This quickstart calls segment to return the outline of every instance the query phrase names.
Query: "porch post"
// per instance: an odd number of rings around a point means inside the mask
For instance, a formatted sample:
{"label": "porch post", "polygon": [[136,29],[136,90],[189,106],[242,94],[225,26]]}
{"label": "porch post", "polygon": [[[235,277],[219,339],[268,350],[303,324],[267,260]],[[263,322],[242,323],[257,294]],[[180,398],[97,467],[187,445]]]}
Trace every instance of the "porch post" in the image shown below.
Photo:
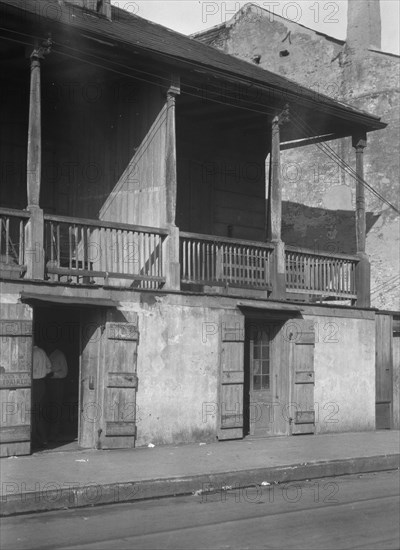
{"label": "porch post", "polygon": [[283,299],[286,293],[285,256],[284,244],[281,238],[282,208],[282,189],[281,176],[280,153],[280,125],[288,120],[288,106],[286,106],[284,111],[278,116],[274,117],[272,124],[271,157],[268,205],[268,213],[267,240],[274,244],[273,263],[271,274],[272,274],[272,292],[271,297],[277,299]]}
{"label": "porch post", "polygon": [[27,159],[27,209],[31,215],[25,230],[25,255],[27,267],[26,277],[32,279],[44,279],[44,222],[43,211],[40,207],[41,165],[42,148],[41,137],[41,68],[40,61],[50,50],[51,42],[47,41],[41,48],[36,44],[30,58],[30,90],[28,136]]}
{"label": "porch post", "polygon": [[366,218],[365,195],[365,189],[362,181],[364,177],[363,156],[364,150],[367,144],[367,137],[365,133],[361,133],[352,137],[352,143],[356,153],[356,172],[357,176],[356,189],[356,235],[357,253],[359,260],[356,271],[356,277],[357,299],[356,305],[360,307],[370,307],[370,265],[368,256],[366,253]]}
{"label": "porch post", "polygon": [[168,289],[180,290],[179,238],[179,230],[176,226],[177,179],[176,131],[176,96],[180,94],[180,80],[178,75],[171,75],[171,84],[167,92],[166,114],[167,118],[166,123],[166,146],[165,150],[166,168],[166,220],[170,233],[165,242],[165,261],[166,285]]}

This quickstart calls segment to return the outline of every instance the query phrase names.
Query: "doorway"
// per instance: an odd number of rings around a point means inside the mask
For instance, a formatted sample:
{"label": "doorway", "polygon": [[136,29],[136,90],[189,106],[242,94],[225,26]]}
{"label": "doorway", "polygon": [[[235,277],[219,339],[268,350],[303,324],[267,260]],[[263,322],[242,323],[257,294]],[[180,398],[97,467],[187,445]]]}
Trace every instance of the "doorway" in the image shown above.
{"label": "doorway", "polygon": [[[34,344],[44,350],[53,364],[58,364],[58,373],[44,379],[44,394],[40,406],[40,412],[32,406],[32,450],[72,450],[78,447],[79,402],[80,370],[80,308],[58,306],[38,306],[34,308],[34,324],[33,328]],[[40,425],[39,432],[37,429],[38,421]]]}
{"label": "doorway", "polygon": [[245,353],[244,400],[244,434],[256,437],[263,437],[279,435],[286,435],[288,431],[288,426],[283,413],[288,400],[288,363],[282,359],[282,344],[280,336],[280,331],[282,324],[278,325],[268,321],[247,321],[246,326]]}

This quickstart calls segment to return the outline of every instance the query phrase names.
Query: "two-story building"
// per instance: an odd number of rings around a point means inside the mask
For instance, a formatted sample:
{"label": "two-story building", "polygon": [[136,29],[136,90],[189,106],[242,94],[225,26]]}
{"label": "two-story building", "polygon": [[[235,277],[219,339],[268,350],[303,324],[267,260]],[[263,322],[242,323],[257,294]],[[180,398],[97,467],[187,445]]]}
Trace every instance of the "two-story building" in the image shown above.
{"label": "two-story building", "polygon": [[[311,91],[269,71],[104,3],[82,0],[74,2],[3,0],[0,4],[2,17],[1,60],[5,80],[1,105],[1,339],[0,393],[2,401],[1,455],[30,453],[31,411],[32,346],[55,344],[68,358],[68,372],[62,416],[65,440],[76,440],[83,448],[113,448],[234,438],[375,429],[375,313],[369,303],[369,262],[365,252],[365,215],[363,155],[368,133],[386,127],[380,119]],[[351,255],[287,246],[282,240],[282,198],[280,151],[351,136],[357,166],[353,173],[357,196],[354,226],[358,253]],[[398,415],[394,399],[389,414]]]}

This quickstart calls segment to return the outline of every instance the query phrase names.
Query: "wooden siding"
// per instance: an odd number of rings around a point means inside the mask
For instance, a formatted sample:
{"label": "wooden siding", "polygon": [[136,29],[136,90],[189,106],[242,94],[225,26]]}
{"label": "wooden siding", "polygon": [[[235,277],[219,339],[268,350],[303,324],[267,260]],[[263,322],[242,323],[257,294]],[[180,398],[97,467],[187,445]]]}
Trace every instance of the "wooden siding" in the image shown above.
{"label": "wooden siding", "polygon": [[139,146],[135,148],[135,152],[125,170],[101,209],[99,217],[103,220],[135,224],[148,225],[159,227],[165,224],[165,150],[166,128],[166,104],[157,104],[156,100],[150,101],[150,107],[158,113]]}
{"label": "wooden siding", "polygon": [[393,389],[393,382],[392,378],[393,372],[393,348],[392,350],[393,340],[392,315],[376,315],[376,429],[387,429],[391,428],[392,422]]}
{"label": "wooden siding", "polygon": [[194,123],[187,106],[181,106],[177,101],[177,154],[178,176],[177,222],[181,231],[261,241],[265,241],[265,159],[268,153],[268,126],[263,136],[256,133],[251,136],[244,135],[235,119],[235,110],[231,113],[221,108],[221,121],[214,122],[208,115],[203,123],[198,117]]}

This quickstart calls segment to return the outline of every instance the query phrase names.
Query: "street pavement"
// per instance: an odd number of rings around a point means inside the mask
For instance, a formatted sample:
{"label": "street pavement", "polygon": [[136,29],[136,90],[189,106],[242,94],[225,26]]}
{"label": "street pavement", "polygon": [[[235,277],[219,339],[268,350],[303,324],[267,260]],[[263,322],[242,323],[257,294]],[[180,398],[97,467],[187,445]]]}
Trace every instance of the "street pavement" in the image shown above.
{"label": "street pavement", "polygon": [[387,550],[400,548],[399,519],[399,471],[392,471],[322,479],[269,486],[256,486],[246,489],[236,488],[227,492],[171,498],[81,509],[57,511],[1,519],[1,547],[8,550],[46,549],[63,550],[103,550],[112,548],[116,550],[175,549],[285,549],[306,550],[343,549]]}
{"label": "street pavement", "polygon": [[78,451],[37,453],[31,456],[0,459],[1,491],[1,515],[7,515],[123,502],[196,493],[200,494],[231,487],[246,487],[252,484],[270,484],[341,475],[394,469],[399,467],[400,450],[399,431],[388,430],[372,432],[327,434],[313,436],[281,437],[174,446],[105,451]]}

